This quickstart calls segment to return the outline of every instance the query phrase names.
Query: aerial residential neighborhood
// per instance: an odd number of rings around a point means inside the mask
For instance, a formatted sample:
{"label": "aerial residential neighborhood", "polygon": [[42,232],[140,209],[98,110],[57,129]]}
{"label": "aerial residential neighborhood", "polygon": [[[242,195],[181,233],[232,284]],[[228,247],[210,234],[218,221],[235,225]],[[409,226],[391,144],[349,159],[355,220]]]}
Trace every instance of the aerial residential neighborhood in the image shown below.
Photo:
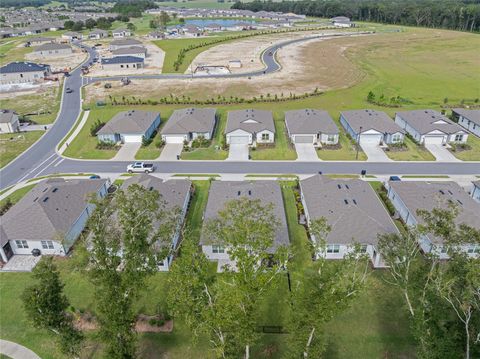
{"label": "aerial residential neighborhood", "polygon": [[68,359],[72,358],[145,359],[225,358],[232,359],[281,359],[285,358],[366,359],[403,358],[480,359],[480,3],[467,0],[386,0],[226,1],[220,0],[138,1],[3,0],[0,9],[0,359]]}

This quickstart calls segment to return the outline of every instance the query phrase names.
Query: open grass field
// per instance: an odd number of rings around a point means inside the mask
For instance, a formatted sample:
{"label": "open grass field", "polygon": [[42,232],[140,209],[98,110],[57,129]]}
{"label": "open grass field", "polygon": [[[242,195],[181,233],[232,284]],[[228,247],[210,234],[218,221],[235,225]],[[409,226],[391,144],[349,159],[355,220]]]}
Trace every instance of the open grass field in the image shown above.
{"label": "open grass field", "polygon": [[44,131],[32,131],[30,132],[26,132],[10,134],[0,134],[0,168],[5,166],[13,160],[28,148],[40,138],[44,133]]}
{"label": "open grass field", "polygon": [[[328,334],[328,358],[337,359],[364,358],[409,358],[413,356],[413,346],[399,293],[386,285],[382,278],[383,272],[374,272],[363,294],[352,303],[352,307],[329,323],[325,329]],[[47,331],[34,329],[28,322],[19,299],[23,290],[32,282],[31,273],[0,273],[0,335],[3,339],[15,341],[31,349],[43,358],[66,359],[58,350],[55,344],[54,335]],[[207,338],[201,338],[195,345],[191,341],[191,334],[184,324],[176,319],[173,333],[166,334],[139,334],[139,356],[144,359],[163,358],[177,359],[190,358],[213,358],[209,350]],[[293,182],[281,182],[293,254],[291,271],[294,278],[312,265],[305,229],[297,221],[294,196],[292,188]],[[71,258],[57,260],[65,285],[65,292],[73,307],[79,310],[94,312],[93,287],[79,267],[79,257],[75,255]],[[283,325],[288,287],[286,276],[281,276],[278,290],[269,293],[259,312],[258,325]],[[165,311],[165,293],[169,290],[166,281],[169,273],[158,273],[149,280],[148,289],[140,299],[137,307],[138,313],[153,314],[158,307]],[[208,197],[209,181],[193,181],[196,189],[187,218],[187,226],[193,229],[192,235],[198,238],[202,222],[202,216]],[[260,359],[279,359],[285,357],[285,334],[265,334],[252,350],[253,357]],[[96,342],[95,332],[86,332],[87,342],[80,358],[98,358],[102,356],[101,346]]]}

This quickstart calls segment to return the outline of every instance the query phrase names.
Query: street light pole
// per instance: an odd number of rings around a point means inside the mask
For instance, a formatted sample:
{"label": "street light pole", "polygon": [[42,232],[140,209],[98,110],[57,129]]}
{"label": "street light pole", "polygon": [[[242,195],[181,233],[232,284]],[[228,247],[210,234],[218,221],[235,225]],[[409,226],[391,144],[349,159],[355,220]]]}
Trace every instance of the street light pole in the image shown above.
{"label": "street light pole", "polygon": [[357,136],[357,141],[356,156],[356,160],[358,160],[359,151],[360,143],[360,137],[362,130],[362,126],[360,126],[358,135]]}

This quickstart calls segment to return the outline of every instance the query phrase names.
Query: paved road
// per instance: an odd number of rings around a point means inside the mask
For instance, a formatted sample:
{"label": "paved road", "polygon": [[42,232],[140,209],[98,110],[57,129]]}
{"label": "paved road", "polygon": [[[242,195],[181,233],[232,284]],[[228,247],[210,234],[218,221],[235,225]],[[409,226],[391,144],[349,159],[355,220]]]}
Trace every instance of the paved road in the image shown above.
{"label": "paved road", "polygon": [[41,359],[39,356],[29,349],[16,343],[9,341],[0,339],[0,353],[8,356],[13,359]]}

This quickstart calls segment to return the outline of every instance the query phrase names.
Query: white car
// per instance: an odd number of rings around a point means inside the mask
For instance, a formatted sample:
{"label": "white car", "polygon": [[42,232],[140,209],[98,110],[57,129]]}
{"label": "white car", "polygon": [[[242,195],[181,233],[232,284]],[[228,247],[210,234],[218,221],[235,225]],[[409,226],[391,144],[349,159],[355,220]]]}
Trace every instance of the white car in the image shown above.
{"label": "white car", "polygon": [[153,172],[155,168],[154,168],[153,164],[149,163],[140,162],[136,162],[128,166],[127,169],[128,174],[129,173],[141,173],[139,172],[149,173]]}

